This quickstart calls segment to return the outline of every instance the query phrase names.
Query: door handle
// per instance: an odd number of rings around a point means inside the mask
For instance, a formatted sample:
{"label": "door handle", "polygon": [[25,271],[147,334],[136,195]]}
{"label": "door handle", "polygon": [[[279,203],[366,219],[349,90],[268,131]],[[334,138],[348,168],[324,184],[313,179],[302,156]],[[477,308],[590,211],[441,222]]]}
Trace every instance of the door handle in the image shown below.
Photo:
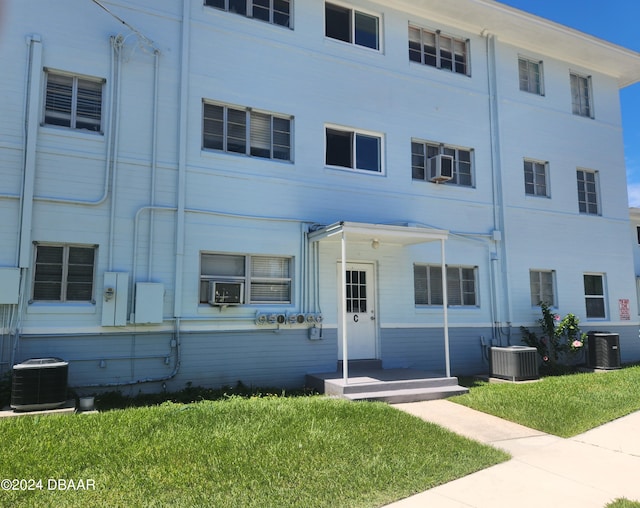
{"label": "door handle", "polygon": [[370,317],[371,320],[375,320],[376,318],[375,319],[375,314],[372,313]]}

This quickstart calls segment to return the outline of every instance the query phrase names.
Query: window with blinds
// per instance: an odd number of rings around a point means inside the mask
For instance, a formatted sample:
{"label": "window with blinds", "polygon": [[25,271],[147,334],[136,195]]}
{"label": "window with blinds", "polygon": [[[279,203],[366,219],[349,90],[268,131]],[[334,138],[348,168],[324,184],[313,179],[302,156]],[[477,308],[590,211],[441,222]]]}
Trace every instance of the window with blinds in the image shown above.
{"label": "window with blinds", "polygon": [[243,154],[255,157],[292,161],[291,138],[291,129],[292,117],[254,111],[249,108],[242,108],[205,102],[203,108],[203,148]]}
{"label": "window with blinds", "polygon": [[409,26],[409,60],[430,66],[460,74],[470,76],[469,53],[469,40],[450,36],[443,34],[438,30],[432,31],[413,26]]}
{"label": "window with blinds", "polygon": [[543,62],[531,60],[523,57],[518,58],[519,84],[520,90],[523,91],[539,95],[544,95],[543,76]]}
{"label": "window with blinds", "polygon": [[572,110],[573,114],[581,116],[593,118],[593,115],[591,101],[591,76],[582,76],[574,73],[570,73],[570,82],[572,101]]}
{"label": "window with blinds", "polygon": [[36,249],[34,275],[32,289],[32,301],[54,301],[58,302],[79,301],[93,301],[95,254],[96,248],[92,246],[48,245],[37,244]]}
{"label": "window with blinds", "polygon": [[44,120],[45,124],[92,131],[97,132],[101,131],[103,80],[84,78],[76,76],[47,71]]}
{"label": "window with blinds", "polygon": [[[446,266],[448,306],[477,306],[476,267]],[[442,306],[443,302],[442,268],[438,265],[423,265],[415,264],[414,269],[414,289],[415,305]]]}
{"label": "window with blinds", "polygon": [[555,306],[555,289],[554,284],[555,272],[550,270],[530,270],[530,282],[531,304],[533,306],[537,306],[543,303],[551,307]]}
{"label": "window with blinds", "polygon": [[209,281],[243,282],[246,293],[244,300],[251,304],[271,303],[284,304],[291,303],[292,297],[292,258],[279,256],[239,255],[208,253],[201,253],[200,303],[207,303],[207,290]]}
{"label": "window with blinds", "polygon": [[468,187],[474,187],[473,174],[473,150],[468,148],[463,148],[418,140],[412,140],[411,146],[412,174],[412,180],[430,181],[431,176],[428,170],[428,164],[430,159],[438,155],[447,155],[453,157],[452,179],[444,183],[448,185],[456,185]]}

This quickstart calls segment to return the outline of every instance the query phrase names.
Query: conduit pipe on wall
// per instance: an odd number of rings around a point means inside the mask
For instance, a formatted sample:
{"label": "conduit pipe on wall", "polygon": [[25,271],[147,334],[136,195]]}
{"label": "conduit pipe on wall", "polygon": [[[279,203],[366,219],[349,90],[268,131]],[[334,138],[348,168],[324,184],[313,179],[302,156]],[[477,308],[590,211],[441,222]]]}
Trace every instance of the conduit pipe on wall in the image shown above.
{"label": "conduit pipe on wall", "polygon": [[98,206],[106,202],[109,196],[109,184],[111,180],[111,168],[113,153],[113,137],[112,126],[114,122],[115,114],[115,107],[114,103],[115,93],[116,59],[116,46],[123,43],[122,36],[112,36],[110,39],[110,71],[107,90],[108,94],[107,103],[110,114],[105,117],[104,131],[105,145],[105,164],[102,194],[96,200],[90,200],[49,196],[34,196],[34,200],[52,203],[77,205],[94,206]]}

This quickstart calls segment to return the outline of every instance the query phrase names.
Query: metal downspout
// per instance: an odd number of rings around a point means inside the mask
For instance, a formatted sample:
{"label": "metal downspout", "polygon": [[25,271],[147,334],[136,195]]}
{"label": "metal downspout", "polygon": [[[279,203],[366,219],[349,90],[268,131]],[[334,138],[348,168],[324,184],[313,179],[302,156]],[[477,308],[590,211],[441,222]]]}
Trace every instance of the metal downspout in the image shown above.
{"label": "metal downspout", "polygon": [[187,149],[188,84],[189,62],[190,30],[190,0],[183,0],[181,55],[179,110],[179,132],[178,147],[179,153],[177,183],[176,249],[175,275],[174,294],[174,318],[179,319],[182,315],[182,300],[184,257],[185,235],[186,180]]}
{"label": "metal downspout", "polygon": [[42,44],[39,35],[33,35],[28,39],[29,49],[29,64],[25,118],[25,150],[23,162],[23,178],[21,198],[20,233],[18,263],[19,268],[29,268],[31,261],[31,246],[36,163],[36,151],[39,122],[39,100],[42,78]]}
{"label": "metal downspout", "polygon": [[109,232],[108,247],[109,251],[108,258],[107,271],[112,271],[113,267],[115,228],[117,173],[119,142],[120,108],[121,75],[122,67],[122,57],[121,50],[124,42],[121,36],[111,38],[113,49],[115,56],[114,81],[112,85],[114,87],[112,108],[113,116],[111,136],[114,140],[110,144],[112,149],[111,188]]}
{"label": "metal downspout", "polygon": [[158,130],[157,126],[159,94],[158,90],[159,82],[159,50],[154,50],[154,75],[152,127],[152,145],[151,164],[150,203],[149,242],[147,268],[147,280],[150,281],[152,272],[153,259],[154,227],[155,212],[154,212],[156,189],[157,159],[157,146]]}
{"label": "metal downspout", "polygon": [[42,45],[40,36],[35,34],[27,37],[28,51],[27,81],[25,102],[23,176],[20,197],[19,236],[18,240],[17,259],[20,270],[19,302],[15,308],[15,328],[13,329],[14,339],[11,351],[10,364],[14,364],[20,336],[22,319],[25,303],[25,294],[27,290],[27,280],[32,259],[32,230],[36,164],[36,150],[38,137],[40,94],[42,78]]}
{"label": "metal downspout", "polygon": [[[508,271],[507,254],[505,242],[506,234],[505,229],[502,163],[501,159],[502,153],[500,131],[500,117],[498,99],[498,83],[496,57],[496,38],[494,34],[486,33],[486,41],[489,99],[490,138],[491,146],[492,168],[493,218],[494,230],[500,232],[500,238],[495,240],[496,251],[491,258],[492,271],[495,278],[500,277],[502,282],[502,298],[508,330],[507,335],[508,344],[510,342],[511,309],[510,300],[510,290],[508,278]],[[502,346],[502,318],[500,314],[501,305],[496,305],[493,338],[497,338]],[[500,298],[496,290],[496,299],[499,303]]]}

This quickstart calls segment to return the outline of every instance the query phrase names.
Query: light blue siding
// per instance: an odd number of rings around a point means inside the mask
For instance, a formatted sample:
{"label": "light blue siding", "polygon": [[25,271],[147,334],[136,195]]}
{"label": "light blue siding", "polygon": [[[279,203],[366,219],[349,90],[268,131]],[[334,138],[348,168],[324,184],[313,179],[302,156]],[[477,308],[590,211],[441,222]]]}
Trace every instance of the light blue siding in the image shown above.
{"label": "light blue siding", "polygon": [[[312,229],[342,221],[427,227],[447,231],[446,263],[475,269],[477,305],[449,308],[452,374],[487,371],[481,343],[499,339],[496,331],[534,325],[540,310],[531,306],[529,270],[554,271],[558,314],[576,313],[585,328],[620,330],[624,362],[640,360],[639,321],[633,253],[630,247],[619,89],[640,75],[638,56],[491,3],[469,1],[466,10],[443,3],[435,11],[423,2],[350,2],[380,16],[381,51],[373,51],[324,37],[323,2],[295,0],[291,30],[206,6],[201,0],[113,0],[108,7],[124,24],[91,1],[69,7],[55,2],[9,0],[0,32],[0,182],[0,267],[21,267],[21,303],[0,308],[0,371],[27,357],[58,356],[71,361],[70,382],[75,386],[160,380],[139,389],[182,388],[187,382],[211,386],[236,383],[293,386],[303,383],[305,373],[336,368],[340,244],[330,241],[311,244],[306,237]],[[403,245],[365,240],[348,242],[347,261],[372,264],[375,273],[376,351],[385,366],[409,366],[444,371],[443,308],[415,305],[413,265],[441,263],[440,244]],[[291,303],[219,307],[199,303],[201,253],[284,256],[292,260]],[[291,117],[291,160],[282,162],[203,148],[203,100]],[[32,302],[34,242],[97,246],[92,302]],[[75,130],[44,124],[45,82],[49,71],[102,81],[102,133]],[[473,187],[412,180],[411,140],[443,144],[472,152]],[[375,133],[381,137],[382,173],[355,172],[325,165],[325,127],[329,125]],[[407,50],[408,23],[469,41],[470,77],[409,61]],[[127,299],[127,326],[103,328],[104,272],[126,272],[130,285],[118,296]],[[135,283],[162,283],[161,323],[135,325]],[[310,324],[285,325],[278,331],[254,322],[257,314],[323,314],[323,339],[308,340]],[[595,118],[584,118],[571,114],[570,71],[591,76]],[[606,320],[586,320],[583,273],[603,274],[605,282]],[[597,171],[599,216],[579,214],[576,169]],[[544,62],[544,96],[519,91],[518,56]],[[547,161],[549,198],[525,195],[523,160]],[[619,316],[618,301],[630,300],[631,316]],[[32,59],[32,48],[41,48],[42,61]],[[180,362],[173,342],[180,336]],[[37,122],[29,122],[28,111],[36,111]]]}

